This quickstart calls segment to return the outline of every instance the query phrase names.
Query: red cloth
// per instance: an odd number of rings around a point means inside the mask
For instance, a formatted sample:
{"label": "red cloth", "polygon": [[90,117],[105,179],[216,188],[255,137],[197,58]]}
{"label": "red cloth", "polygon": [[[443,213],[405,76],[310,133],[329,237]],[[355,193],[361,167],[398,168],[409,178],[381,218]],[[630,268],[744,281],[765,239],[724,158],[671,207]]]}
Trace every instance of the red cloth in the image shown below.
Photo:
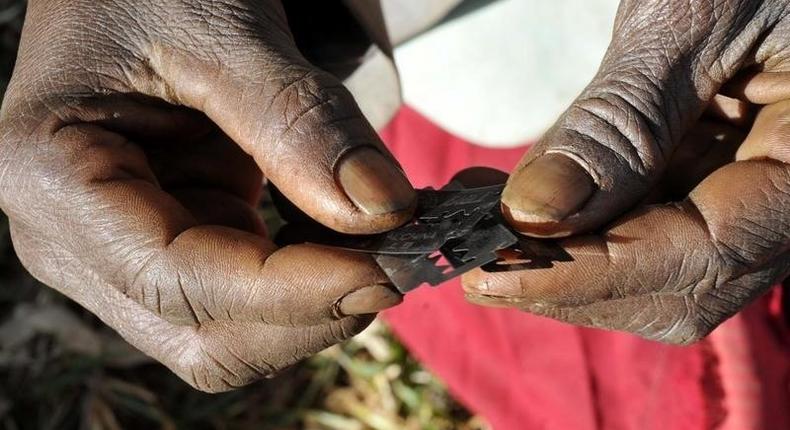
{"label": "red cloth", "polygon": [[[720,327],[710,338],[686,348],[646,341],[630,335],[575,327],[513,310],[482,308],[465,303],[458,279],[437,288],[422,287],[405,298],[404,304],[383,314],[385,318],[414,355],[446,382],[451,392],[470,409],[486,418],[497,429],[702,429],[721,428],[790,429],[790,333],[779,316],[778,289]],[[525,149],[490,149],[476,146],[445,132],[406,106],[381,134],[417,187],[444,185],[459,169],[475,165],[488,166],[510,171]]]}

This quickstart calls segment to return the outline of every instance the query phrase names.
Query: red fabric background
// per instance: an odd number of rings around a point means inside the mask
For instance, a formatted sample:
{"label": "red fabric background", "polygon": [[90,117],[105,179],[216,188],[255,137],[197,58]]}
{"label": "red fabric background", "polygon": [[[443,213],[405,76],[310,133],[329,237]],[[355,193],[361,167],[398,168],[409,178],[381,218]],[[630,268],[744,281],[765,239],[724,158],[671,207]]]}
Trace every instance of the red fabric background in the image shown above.
{"label": "red fabric background", "polygon": [[[650,342],[625,334],[580,328],[511,310],[481,308],[464,302],[458,279],[437,288],[423,287],[406,296],[405,303],[383,315],[414,355],[446,382],[453,394],[474,411],[484,416],[497,429],[688,429],[733,428],[790,429],[790,352],[787,328],[781,321],[769,295],[723,325],[713,336],[693,346],[679,347]],[[442,186],[460,169],[476,164],[510,171],[525,149],[492,149],[476,146],[445,132],[406,106],[381,134],[416,187]]]}

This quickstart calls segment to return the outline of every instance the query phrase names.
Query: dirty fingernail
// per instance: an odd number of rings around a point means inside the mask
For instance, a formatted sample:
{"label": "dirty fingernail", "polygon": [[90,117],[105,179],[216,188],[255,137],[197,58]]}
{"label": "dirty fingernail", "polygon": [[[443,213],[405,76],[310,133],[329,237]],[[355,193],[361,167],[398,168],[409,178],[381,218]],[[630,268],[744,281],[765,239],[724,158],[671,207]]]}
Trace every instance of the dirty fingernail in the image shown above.
{"label": "dirty fingernail", "polygon": [[484,301],[489,303],[506,299],[522,297],[524,294],[521,283],[519,282],[497,280],[481,270],[478,269],[467,274],[462,280],[462,287],[468,299],[473,299],[481,304]]}
{"label": "dirty fingernail", "polygon": [[491,297],[472,294],[466,294],[465,297],[467,301],[471,303],[476,305],[497,308],[507,308],[514,307],[514,303],[510,303],[506,300],[498,297]]}
{"label": "dirty fingernail", "polygon": [[402,296],[389,287],[382,285],[372,285],[352,292],[341,299],[338,309],[343,316],[368,314],[377,312],[394,306],[402,302]]}
{"label": "dirty fingernail", "polygon": [[595,192],[596,186],[591,176],[576,162],[568,157],[558,154],[545,154],[532,161],[511,177],[502,195],[502,203],[508,208],[509,216],[518,222],[533,223],[558,222],[579,211]]}
{"label": "dirty fingernail", "polygon": [[355,205],[368,215],[381,215],[403,211],[410,208],[415,202],[416,194],[413,188],[400,169],[396,167],[392,161],[387,158],[377,150],[369,147],[363,147],[351,151],[338,163],[337,178],[342,188]]}

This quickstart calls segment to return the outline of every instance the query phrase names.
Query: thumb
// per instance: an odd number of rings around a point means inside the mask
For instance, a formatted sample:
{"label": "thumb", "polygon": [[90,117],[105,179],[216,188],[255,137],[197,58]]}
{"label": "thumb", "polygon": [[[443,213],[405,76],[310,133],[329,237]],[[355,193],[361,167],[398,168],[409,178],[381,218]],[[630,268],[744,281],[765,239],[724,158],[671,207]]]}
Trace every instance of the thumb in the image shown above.
{"label": "thumb", "polygon": [[723,83],[731,78],[740,67],[742,59],[759,37],[759,30],[735,19],[740,12],[734,8],[724,8],[719,15],[693,5],[704,2],[626,1],[621,4],[615,24],[613,39],[597,74],[589,85],[535,147],[526,155],[511,176],[502,198],[504,214],[518,230],[528,235],[548,237],[564,236],[596,228],[610,221],[643,199],[659,179],[674,149],[689,127],[700,115]]}
{"label": "thumb", "polygon": [[217,41],[213,46],[203,47],[208,53],[187,53],[174,48],[158,47],[153,50],[151,64],[177,101],[202,111],[253,158],[266,176],[289,200],[314,219],[335,230],[350,233],[375,233],[396,227],[409,219],[414,208],[416,194],[397,163],[362,114],[351,94],[335,77],[313,66],[302,57],[287,30],[271,29],[263,34],[243,37],[233,36],[233,41]]}

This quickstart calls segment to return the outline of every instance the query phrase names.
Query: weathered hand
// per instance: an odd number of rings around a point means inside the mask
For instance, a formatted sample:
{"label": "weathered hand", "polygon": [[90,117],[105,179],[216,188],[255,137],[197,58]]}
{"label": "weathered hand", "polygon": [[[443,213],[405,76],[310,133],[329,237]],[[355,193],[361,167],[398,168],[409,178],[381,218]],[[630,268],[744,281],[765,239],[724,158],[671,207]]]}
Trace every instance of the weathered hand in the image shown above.
{"label": "weathered hand", "polygon": [[0,206],[9,216],[15,248],[26,267],[39,279],[82,304],[143,351],[163,363],[199,390],[220,391],[248,383],[359,332],[370,320],[370,314],[401,301],[370,257],[305,244],[277,249],[267,237],[255,209],[264,176],[302,210],[325,225],[344,232],[369,233],[391,229],[410,218],[415,193],[344,87],[332,76],[313,67],[297,51],[280,1],[227,0],[89,1],[30,0],[16,69],[3,104],[0,146]]}
{"label": "weathered hand", "polygon": [[574,261],[560,262],[548,269],[486,273],[477,270],[463,280],[469,300],[483,304],[516,307],[576,324],[631,332],[652,339],[683,344],[697,340],[790,273],[790,81],[790,5],[787,1],[715,0],[623,0],[618,12],[612,42],[596,77],[541,141],[528,153],[511,176],[503,195],[503,211],[515,227],[529,236],[560,237],[586,232],[560,241]]}

